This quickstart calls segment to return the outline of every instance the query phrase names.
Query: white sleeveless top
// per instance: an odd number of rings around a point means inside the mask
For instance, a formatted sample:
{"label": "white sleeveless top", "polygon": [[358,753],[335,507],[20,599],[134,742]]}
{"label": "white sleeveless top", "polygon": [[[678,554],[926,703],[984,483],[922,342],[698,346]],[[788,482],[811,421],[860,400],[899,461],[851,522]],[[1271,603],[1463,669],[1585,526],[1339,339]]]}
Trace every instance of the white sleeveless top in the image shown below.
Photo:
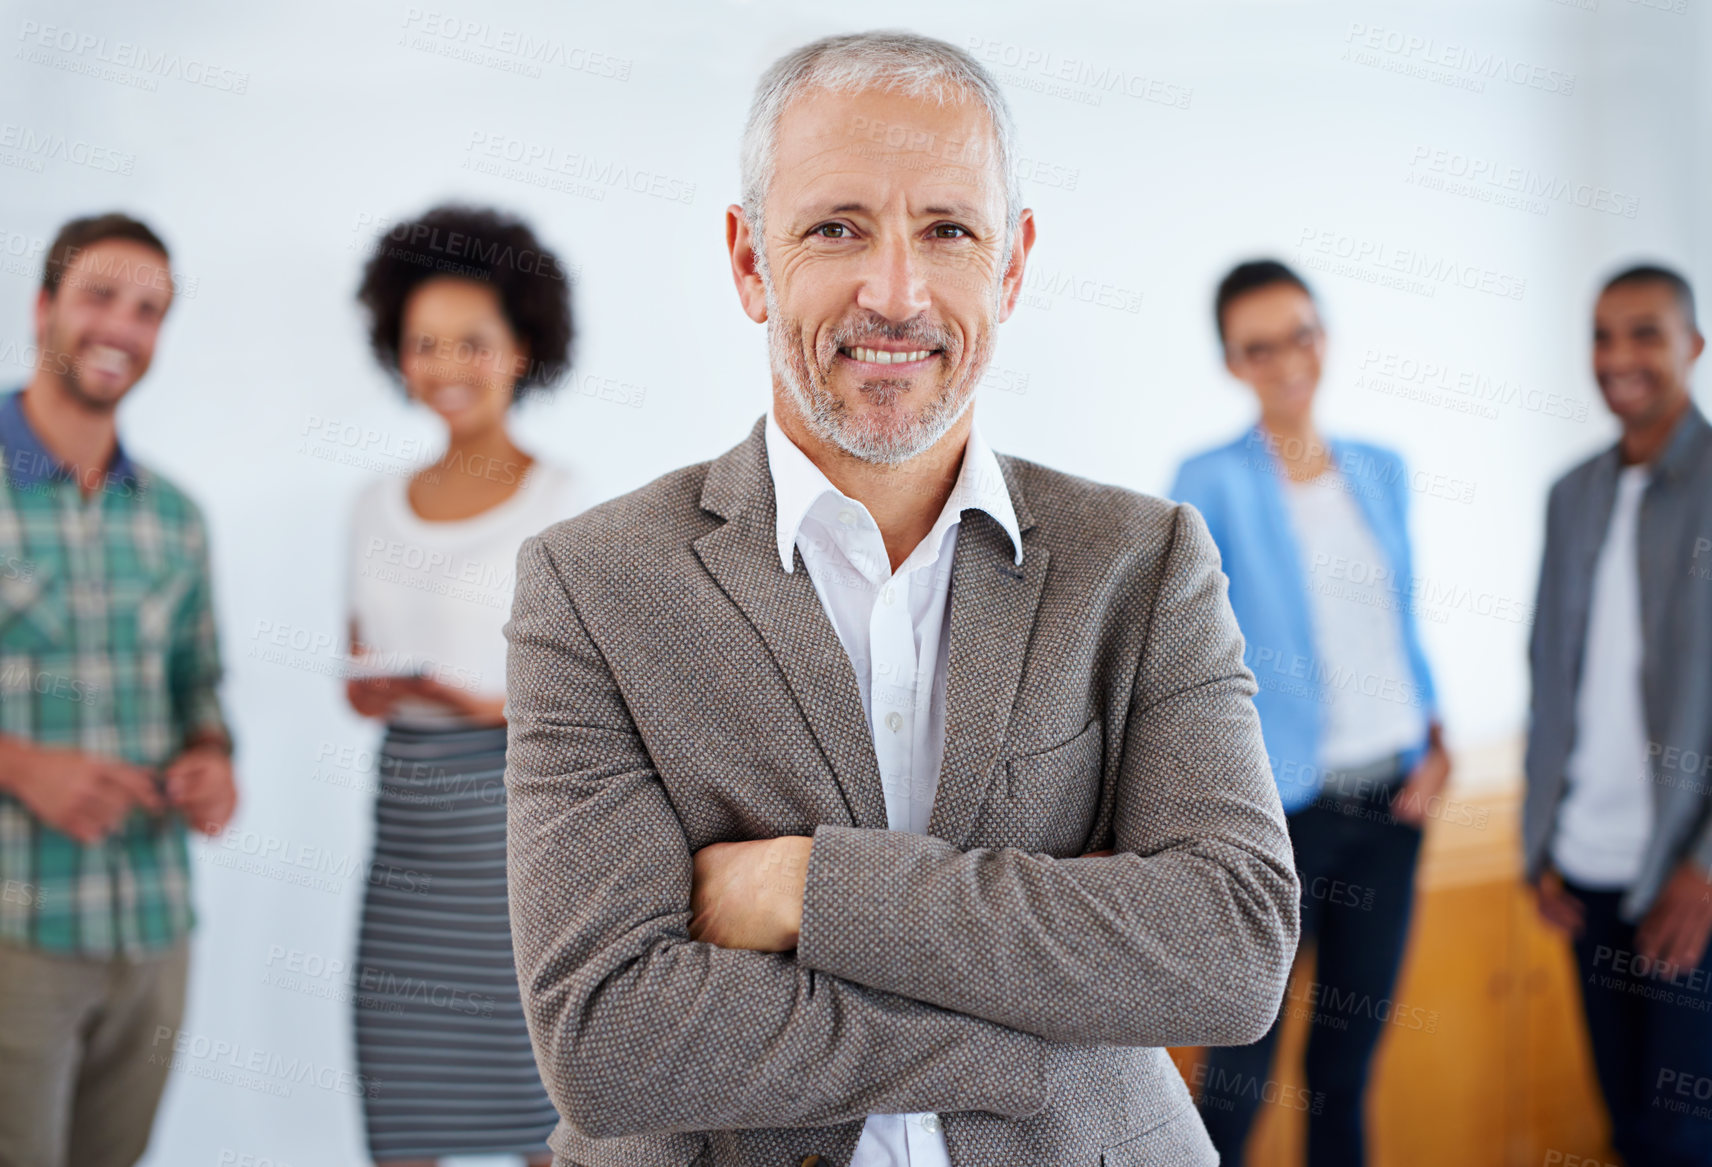
{"label": "white sleeveless top", "polygon": [[[390,477],[369,485],[356,500],[348,537],[346,605],[366,654],[358,660],[379,672],[402,673],[425,670],[443,682],[487,698],[504,696],[506,649],[502,626],[509,620],[519,546],[528,537],[581,510],[580,485],[565,468],[536,461],[515,493],[497,506],[465,520],[427,521],[414,513],[407,498],[409,477]],[[423,725],[457,725],[465,719],[442,706],[424,701],[407,701],[395,706],[395,722]]]}

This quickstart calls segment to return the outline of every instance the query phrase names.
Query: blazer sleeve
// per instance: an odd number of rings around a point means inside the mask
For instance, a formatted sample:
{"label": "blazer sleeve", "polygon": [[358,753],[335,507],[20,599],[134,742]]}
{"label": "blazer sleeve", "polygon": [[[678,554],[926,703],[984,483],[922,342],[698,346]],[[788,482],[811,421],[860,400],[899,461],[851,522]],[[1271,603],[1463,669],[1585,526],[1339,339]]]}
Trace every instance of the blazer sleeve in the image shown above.
{"label": "blazer sleeve", "polygon": [[1242,641],[1229,606],[1216,550],[1194,508],[1181,505],[1133,688],[1116,790],[1114,856],[1064,859],[1007,848],[960,850],[931,836],[823,825],[816,832],[809,865],[798,960],[837,976],[1060,1041],[1139,1046],[1248,1044],[1260,1038],[1274,1022],[1297,945],[1299,887],[1284,818],[1251,699],[1257,686],[1241,659]]}
{"label": "blazer sleeve", "polygon": [[508,649],[508,845],[510,910],[522,1001],[544,1083],[560,1114],[588,1137],[718,1129],[828,1125],[879,1112],[983,1110],[1017,1118],[1039,1112],[1047,1104],[1046,1043],[1020,1032],[813,970],[785,955],[726,949],[688,939],[692,860],[683,829],[607,663],[592,639],[540,536],[520,548]]}
{"label": "blazer sleeve", "polygon": [[1562,524],[1565,494],[1569,488],[1567,479],[1555,483],[1548,495],[1544,538],[1528,645],[1530,681],[1529,711],[1523,761],[1525,787],[1523,877],[1529,884],[1537,881],[1546,865],[1551,831],[1544,825],[1556,812],[1556,806],[1548,801],[1548,792],[1558,790],[1557,775],[1548,771],[1562,760],[1561,738],[1570,731],[1571,708],[1555,699],[1561,691],[1573,702],[1573,688],[1560,680],[1564,664],[1558,651],[1564,632],[1562,585],[1565,573]]}

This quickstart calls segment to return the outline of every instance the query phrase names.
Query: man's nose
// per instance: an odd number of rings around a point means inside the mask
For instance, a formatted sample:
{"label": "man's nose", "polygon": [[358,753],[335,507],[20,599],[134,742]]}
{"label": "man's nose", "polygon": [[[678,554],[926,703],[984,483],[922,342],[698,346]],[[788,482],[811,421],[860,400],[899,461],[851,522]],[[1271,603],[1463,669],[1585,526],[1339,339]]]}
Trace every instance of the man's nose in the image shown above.
{"label": "man's nose", "polygon": [[900,235],[883,242],[872,251],[858,291],[858,306],[892,321],[902,321],[916,317],[928,308],[931,302],[923,263],[907,237]]}
{"label": "man's nose", "polygon": [[1608,373],[1619,373],[1631,371],[1641,364],[1635,346],[1622,339],[1617,339],[1595,349],[1594,362],[1597,368]]}

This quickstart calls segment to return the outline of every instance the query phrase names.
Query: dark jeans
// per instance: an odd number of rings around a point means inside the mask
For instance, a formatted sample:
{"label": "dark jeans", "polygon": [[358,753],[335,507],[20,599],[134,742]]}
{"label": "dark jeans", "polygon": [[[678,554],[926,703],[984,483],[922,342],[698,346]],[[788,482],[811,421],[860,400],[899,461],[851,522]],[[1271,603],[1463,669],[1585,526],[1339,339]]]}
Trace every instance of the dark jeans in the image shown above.
{"label": "dark jeans", "polygon": [[[1422,1010],[1399,1009],[1390,997],[1407,938],[1421,830],[1393,819],[1388,805],[1405,776],[1397,774],[1390,782],[1341,799],[1329,791],[1287,819],[1302,887],[1302,940],[1317,939],[1316,983],[1308,991],[1292,990],[1271,1029],[1253,1046],[1212,1048],[1201,1071],[1200,1115],[1225,1165],[1241,1164],[1243,1147],[1257,1109],[1263,1101],[1308,1113],[1307,1163],[1312,1167],[1364,1163],[1364,1093],[1374,1050],[1387,1024],[1424,1027]],[[1281,1086],[1269,1076],[1275,1043],[1284,1014],[1306,1014],[1310,1024],[1306,1053],[1306,1091]]]}
{"label": "dark jeans", "polygon": [[1584,927],[1574,943],[1586,1019],[1598,1080],[1610,1114],[1615,1147],[1632,1167],[1712,1164],[1712,962],[1704,954],[1697,969],[1657,969],[1635,951],[1635,928],[1616,915],[1622,892],[1584,889],[1566,882],[1566,888],[1584,904]]}

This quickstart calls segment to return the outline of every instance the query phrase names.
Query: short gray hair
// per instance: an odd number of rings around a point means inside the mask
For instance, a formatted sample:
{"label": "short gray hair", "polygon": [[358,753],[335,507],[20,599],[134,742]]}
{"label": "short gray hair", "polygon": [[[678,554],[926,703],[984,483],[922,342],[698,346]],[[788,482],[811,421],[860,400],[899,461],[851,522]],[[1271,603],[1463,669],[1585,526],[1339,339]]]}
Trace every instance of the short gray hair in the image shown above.
{"label": "short gray hair", "polygon": [[[877,88],[917,97],[933,97],[945,105],[959,91],[982,102],[992,123],[996,159],[1005,186],[1007,242],[1013,237],[1023,207],[1015,166],[1015,131],[1009,108],[997,83],[972,55],[946,42],[908,32],[888,30],[826,37],[801,47],[779,59],[763,74],[750,109],[741,145],[742,208],[755,235],[761,235],[764,201],[774,173],[778,124],[786,107],[806,90],[821,89],[845,93]],[[757,239],[757,253],[764,253],[764,241]]]}

